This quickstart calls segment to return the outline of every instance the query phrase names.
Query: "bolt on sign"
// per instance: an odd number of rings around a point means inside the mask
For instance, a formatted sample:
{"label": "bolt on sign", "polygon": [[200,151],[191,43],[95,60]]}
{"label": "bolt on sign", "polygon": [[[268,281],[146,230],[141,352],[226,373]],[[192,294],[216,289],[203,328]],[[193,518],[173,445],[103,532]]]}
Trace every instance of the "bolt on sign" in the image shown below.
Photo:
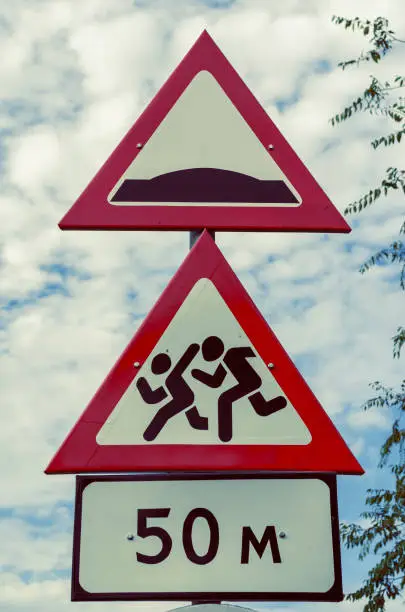
{"label": "bolt on sign", "polygon": [[241,231],[350,232],[349,226],[206,31],[200,37],[59,224],[62,230],[196,230],[203,233],[45,470],[48,474],[77,473],[71,600],[194,600],[194,612],[214,610],[221,612],[250,612],[244,608],[217,604],[224,599],[238,601],[342,601],[342,586],[336,485],[336,474],[363,474],[361,467],[206,230]]}

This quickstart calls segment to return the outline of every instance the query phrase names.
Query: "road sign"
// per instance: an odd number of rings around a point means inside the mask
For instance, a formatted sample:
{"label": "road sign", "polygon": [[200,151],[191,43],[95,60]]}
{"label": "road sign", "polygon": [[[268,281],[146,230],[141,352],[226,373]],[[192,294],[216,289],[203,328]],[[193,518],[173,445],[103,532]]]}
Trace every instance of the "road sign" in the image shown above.
{"label": "road sign", "polygon": [[147,471],[166,470],[246,470],[314,471],[361,474],[363,470],[310,390],[208,233],[201,236],[47,468],[46,473]]}
{"label": "road sign", "polygon": [[210,603],[206,604],[193,604],[190,606],[183,606],[179,608],[173,609],[172,608],[171,612],[255,612],[254,610],[243,607],[226,604],[219,604]]}
{"label": "road sign", "polygon": [[336,490],[336,477],[331,475],[217,475],[155,475],[146,476],[78,477],[75,518],[72,583],[72,600],[208,600],[252,601],[257,600],[342,601],[342,590]]}
{"label": "road sign", "polygon": [[59,224],[62,229],[175,229],[188,230],[202,227],[220,230],[349,232],[350,228],[207,32],[204,31],[194,45]]}

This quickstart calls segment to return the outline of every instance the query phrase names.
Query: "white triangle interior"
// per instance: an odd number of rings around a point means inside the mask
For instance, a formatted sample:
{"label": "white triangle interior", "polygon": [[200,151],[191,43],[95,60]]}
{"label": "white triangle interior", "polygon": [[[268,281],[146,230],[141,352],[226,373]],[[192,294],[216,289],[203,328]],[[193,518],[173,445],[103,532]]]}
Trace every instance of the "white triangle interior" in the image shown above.
{"label": "white triangle interior", "polygon": [[[200,71],[193,79],[114,187],[108,198],[112,205],[111,199],[125,179],[149,179],[171,172],[192,168],[211,168],[227,170],[244,174],[263,180],[283,180],[298,200],[298,203],[279,203],[265,204],[255,203],[254,206],[298,206],[302,201],[300,196],[278,166],[211,73],[207,71]],[[132,205],[132,202],[115,202],[120,205]],[[152,202],[142,202],[142,205],[157,204]],[[234,203],[224,204],[220,205],[247,205]],[[185,205],[174,201],[171,205]],[[209,202],[210,207],[216,203]]]}
{"label": "white triangle interior", "polygon": [[[280,395],[287,399],[286,407],[273,414],[264,417],[256,415],[247,397],[238,400],[233,407],[233,437],[229,443],[221,442],[218,436],[218,398],[223,391],[235,385],[237,381],[229,371],[220,389],[211,389],[192,378],[189,371],[183,376],[195,394],[195,403],[201,416],[208,417],[209,427],[207,431],[196,430],[191,427],[184,412],[177,414],[168,421],[154,441],[144,441],[143,434],[157,410],[169,400],[167,399],[155,405],[146,404],[140,394],[134,380],[115,407],[106,422],[99,431],[96,440],[99,445],[204,444],[256,444],[307,445],[312,439],[308,429],[243,330],[214,285],[209,279],[200,279],[193,287],[148,358],[141,367],[138,376],[145,377],[153,389],[163,385],[167,374],[158,375],[151,373],[151,360],[159,353],[167,353],[174,365],[191,343],[195,342],[201,345],[205,338],[215,335],[221,338],[225,346],[225,351],[232,347],[251,347],[257,356],[248,360],[262,379],[260,391],[267,400]],[[207,363],[199,352],[194,359],[190,368],[198,368],[212,373],[219,362]]]}

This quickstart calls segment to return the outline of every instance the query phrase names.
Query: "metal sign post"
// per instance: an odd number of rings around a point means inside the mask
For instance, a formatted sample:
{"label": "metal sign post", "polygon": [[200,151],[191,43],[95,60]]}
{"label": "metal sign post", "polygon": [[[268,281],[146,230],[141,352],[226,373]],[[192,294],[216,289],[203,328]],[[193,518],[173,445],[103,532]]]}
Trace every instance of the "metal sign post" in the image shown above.
{"label": "metal sign post", "polygon": [[197,603],[187,606],[171,610],[171,612],[254,612],[252,609],[243,607],[226,604],[221,604],[220,602],[202,603]]}
{"label": "metal sign post", "polygon": [[88,474],[77,477],[72,576],[72,601],[161,601],[192,600],[191,612],[252,612],[245,608],[220,603],[224,601],[339,601],[343,599],[336,486],[336,474],[363,474],[361,467],[214,242],[216,231],[350,232],[349,226],[205,30],[60,223],[61,229],[98,230],[181,230],[189,232],[190,252],[47,467],[46,473]]}
{"label": "metal sign post", "polygon": [[[199,229],[190,231],[189,236],[189,249],[191,250],[194,245],[203,232],[204,231],[203,227],[202,229]],[[215,231],[211,230],[207,232],[209,233],[209,234],[215,242]]]}

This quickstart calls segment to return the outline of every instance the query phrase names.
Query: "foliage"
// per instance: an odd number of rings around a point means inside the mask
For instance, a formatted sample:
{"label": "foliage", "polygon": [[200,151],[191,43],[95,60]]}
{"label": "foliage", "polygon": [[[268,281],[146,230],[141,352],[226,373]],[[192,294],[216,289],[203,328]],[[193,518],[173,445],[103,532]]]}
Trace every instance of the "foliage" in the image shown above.
{"label": "foliage", "polygon": [[399,326],[396,333],[393,337],[393,354],[395,358],[399,358],[403,344],[405,343],[405,328],[401,326]]}
{"label": "foliage", "polygon": [[405,430],[403,426],[405,411],[405,380],[403,380],[399,391],[384,387],[379,381],[371,385],[378,394],[364,404],[365,409],[375,408],[386,409],[395,415],[391,432],[382,446],[380,452],[379,468],[388,467],[393,476],[393,486],[389,489],[368,489],[365,502],[368,509],[360,515],[366,525],[365,527],[355,523],[342,525],[341,532],[343,541],[347,548],[360,547],[359,559],[363,561],[368,554],[380,555],[378,562],[368,573],[368,577],[359,589],[348,595],[348,599],[353,601],[368,598],[363,612],[374,612],[384,610],[386,600],[400,596],[405,587]]}
{"label": "foliage", "polygon": [[[388,412],[392,420],[391,430],[380,450],[379,467],[388,470],[393,485],[389,489],[368,489],[365,503],[367,510],[361,514],[362,523],[346,524],[342,526],[342,538],[347,548],[359,548],[359,558],[362,562],[369,554],[376,555],[378,559],[360,588],[348,595],[348,599],[354,601],[366,599],[364,612],[381,612],[385,610],[386,602],[401,596],[405,589],[405,429],[404,425],[405,403],[405,379],[397,391],[376,382],[371,385],[377,394],[363,405],[365,410],[376,408]],[[393,123],[393,129],[387,134],[376,138],[370,143],[374,147],[398,145],[405,134],[405,110],[404,99],[399,95],[405,88],[405,76],[396,75],[389,81],[382,82],[373,75],[368,86],[359,97],[331,119],[332,125],[337,125],[360,112],[383,115]],[[351,66],[358,66],[363,62],[379,63],[394,46],[405,42],[396,37],[386,18],[378,17],[373,21],[356,18],[350,19],[334,16],[331,21],[353,31],[360,31],[367,39],[371,48],[355,59],[344,61],[338,64],[343,70]],[[393,191],[400,190],[405,194],[405,170],[389,167],[379,185],[348,206],[344,214],[359,213],[383,196],[388,197]],[[362,274],[374,266],[386,264],[401,264],[400,285],[405,291],[405,243],[400,239],[405,232],[405,221],[403,221],[397,239],[368,258],[359,269]],[[405,340],[405,327],[399,326],[393,338],[393,357],[399,359]]]}
{"label": "foliage", "polygon": [[[376,253],[367,259],[360,267],[360,272],[363,273],[373,266],[382,263],[389,263],[404,262],[400,275],[400,287],[405,290],[405,244],[399,241],[395,241],[387,247],[381,249]],[[399,353],[394,352],[394,356],[399,357]]]}
{"label": "foliage", "polygon": [[[359,97],[331,119],[332,126],[351,118],[356,112],[367,112],[386,116],[396,126],[388,134],[377,137],[370,143],[375,150],[382,145],[387,147],[400,143],[402,138],[405,134],[405,100],[400,94],[405,92],[405,76],[395,75],[391,81],[382,82],[372,75],[370,83]],[[379,17],[372,22],[368,20],[363,21],[358,18],[350,19],[334,16],[331,20],[339,25],[343,25],[347,29],[357,30],[367,37],[371,47],[367,52],[362,52],[357,59],[340,62],[339,66],[343,69],[349,66],[358,65],[362,62],[372,61],[378,64],[395,44],[405,42],[397,38],[393,30],[389,29],[389,23],[387,19]],[[388,196],[392,191],[401,190],[405,195],[405,170],[389,167],[379,185],[370,190],[359,199],[349,204],[345,210],[345,214],[358,213],[372,204],[382,196]],[[373,266],[389,263],[401,263],[400,280],[401,287],[405,290],[405,247],[401,240],[397,240],[387,247],[380,250],[369,258],[359,269],[363,273]],[[405,233],[405,220],[399,230],[399,234]]]}
{"label": "foliage", "polygon": [[[369,85],[360,96],[331,119],[331,123],[335,126],[361,112],[384,115],[395,127],[389,133],[373,139],[371,144],[375,150],[382,145],[386,147],[401,143],[401,139],[405,134],[405,98],[400,95],[405,92],[405,76],[395,75],[391,80],[382,82],[371,74]],[[370,62],[378,63],[392,50],[395,45],[405,43],[402,39],[396,37],[394,30],[390,29],[389,21],[383,17],[378,17],[372,21],[358,18],[350,19],[334,15],[331,20],[338,25],[343,25],[345,29],[349,29],[360,32],[368,41],[370,47],[367,51],[363,51],[358,58],[343,61],[338,64],[343,70],[351,66],[357,66],[364,62]],[[373,204],[383,196],[387,197],[396,191],[401,191],[405,196],[405,170],[399,168],[389,167],[379,185],[371,189],[357,200],[350,203],[343,213],[348,214],[358,213]],[[360,267],[361,274],[378,265],[395,264],[400,264],[400,274],[399,279],[401,288],[405,290],[405,245],[401,238],[405,231],[405,216],[398,233],[398,238],[389,245],[382,248],[368,258]],[[396,341],[394,336],[394,357],[399,358],[404,341],[404,331]]]}
{"label": "foliage", "polygon": [[[390,190],[396,190],[400,188],[405,192],[405,171],[397,169],[398,168],[389,167],[386,172],[386,176],[382,181],[380,186],[372,189],[358,200],[348,205],[344,212],[346,214],[357,213],[379,199],[381,195],[387,196]],[[405,221],[400,229],[400,233],[405,233]]]}
{"label": "foliage", "polygon": [[357,30],[361,32],[363,36],[368,37],[368,41],[373,47],[366,52],[362,52],[358,58],[341,62],[337,65],[344,69],[355,64],[358,65],[364,61],[373,61],[377,64],[387,52],[391,50],[395,42],[405,42],[405,41],[397,38],[394,31],[389,28],[389,20],[383,17],[378,17],[373,21],[367,20],[363,21],[357,17],[350,19],[334,15],[331,20],[338,25],[344,25],[345,29],[351,28],[353,31]]}

